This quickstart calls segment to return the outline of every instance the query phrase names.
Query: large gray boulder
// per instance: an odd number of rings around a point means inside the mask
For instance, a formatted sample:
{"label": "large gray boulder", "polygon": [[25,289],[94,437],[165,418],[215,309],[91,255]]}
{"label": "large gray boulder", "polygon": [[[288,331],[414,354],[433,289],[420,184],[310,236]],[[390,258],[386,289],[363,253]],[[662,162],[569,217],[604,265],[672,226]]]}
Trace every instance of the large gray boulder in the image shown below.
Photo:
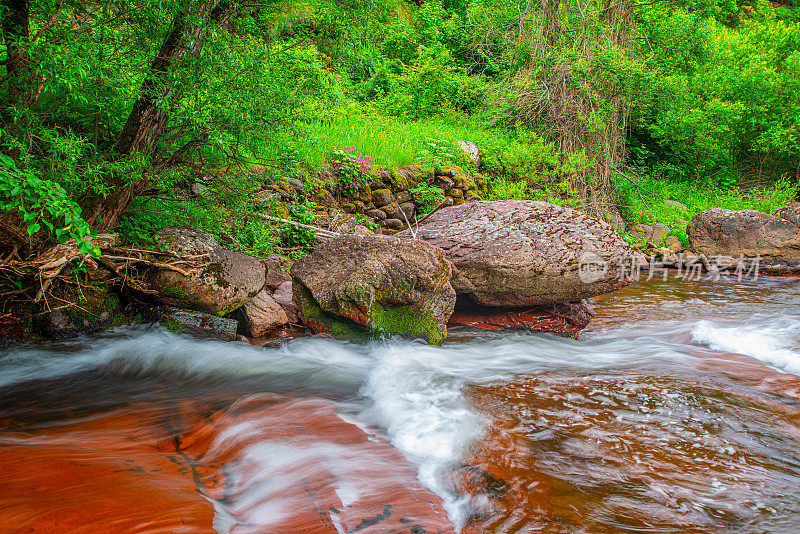
{"label": "large gray boulder", "polygon": [[311,253],[299,259],[292,267],[294,301],[304,322],[316,332],[326,332],[339,337],[351,337],[355,326],[375,332],[422,337],[434,344],[442,343],[446,336],[446,324],[454,308],[456,295],[449,281],[453,270],[442,251],[428,244],[387,236],[371,235],[344,235],[318,243]]}
{"label": "large gray boulder", "polygon": [[687,235],[692,246],[697,252],[712,256],[722,255],[727,256],[744,256],[749,257],[762,256],[767,262],[784,259],[796,263],[800,258],[800,229],[796,207],[787,207],[773,215],[751,210],[734,211],[718,208],[707,210],[693,217],[687,228]]}
{"label": "large gray boulder", "polygon": [[[615,291],[631,283],[629,262],[636,262],[635,253],[608,223],[580,212],[538,201],[480,201],[442,209],[433,215],[415,231],[417,238],[442,249],[456,268],[451,283],[457,293],[469,295],[476,302],[485,306],[533,306],[577,301],[597,295]],[[414,237],[414,232],[410,230],[398,235],[407,238]]]}
{"label": "large gray boulder", "polygon": [[150,283],[165,297],[175,300],[177,305],[219,316],[225,315],[239,308],[260,292],[266,282],[266,267],[260,259],[246,254],[221,248],[209,234],[190,226],[169,226],[156,233],[155,238],[164,250],[173,252],[183,257],[205,258],[206,264],[202,269],[195,273],[187,275],[169,269],[157,268],[150,273]]}

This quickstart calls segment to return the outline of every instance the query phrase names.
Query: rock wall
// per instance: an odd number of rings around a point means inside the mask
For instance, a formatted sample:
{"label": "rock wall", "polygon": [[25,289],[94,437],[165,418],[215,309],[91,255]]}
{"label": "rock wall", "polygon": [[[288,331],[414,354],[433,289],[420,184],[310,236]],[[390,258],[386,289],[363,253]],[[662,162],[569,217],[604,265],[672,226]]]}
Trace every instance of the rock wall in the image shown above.
{"label": "rock wall", "polygon": [[408,222],[413,222],[423,204],[421,197],[412,191],[424,183],[443,189],[445,196],[445,206],[459,205],[467,202],[483,200],[488,193],[487,180],[479,173],[472,174],[459,166],[447,165],[429,173],[416,166],[401,167],[396,172],[385,169],[379,170],[373,184],[351,195],[341,195],[334,184],[338,181],[337,167],[331,167],[320,172],[314,180],[316,192],[306,191],[303,183],[293,178],[285,178],[275,184],[267,185],[253,197],[257,201],[276,199],[286,202],[308,197],[314,200],[320,219],[317,224],[330,227],[336,213],[341,212],[370,219],[386,233],[393,233],[408,227]]}

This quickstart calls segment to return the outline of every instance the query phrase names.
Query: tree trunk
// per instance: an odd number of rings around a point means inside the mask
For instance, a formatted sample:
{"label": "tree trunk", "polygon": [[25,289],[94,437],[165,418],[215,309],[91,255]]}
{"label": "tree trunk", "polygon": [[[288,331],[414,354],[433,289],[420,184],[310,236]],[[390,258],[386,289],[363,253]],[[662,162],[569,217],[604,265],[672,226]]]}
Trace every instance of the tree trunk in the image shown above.
{"label": "tree trunk", "polygon": [[[217,3],[213,0],[202,0],[199,6],[195,4],[176,14],[171,27],[162,44],[158,56],[154,59],[142,85],[141,95],[135,103],[123,129],[114,146],[115,151],[122,156],[137,152],[152,157],[159,140],[163,135],[170,120],[164,108],[164,102],[180,97],[174,87],[163,86],[160,82],[184,57],[198,54],[202,48],[204,27],[192,27],[189,19],[190,15],[200,15],[210,23],[223,24],[230,16],[232,5],[227,0]],[[114,188],[107,197],[90,202],[86,212],[90,214],[89,222],[96,230],[104,232],[113,229],[138,195],[148,187],[150,178],[146,172],[141,178],[130,183],[124,183],[117,177],[110,177]]]}

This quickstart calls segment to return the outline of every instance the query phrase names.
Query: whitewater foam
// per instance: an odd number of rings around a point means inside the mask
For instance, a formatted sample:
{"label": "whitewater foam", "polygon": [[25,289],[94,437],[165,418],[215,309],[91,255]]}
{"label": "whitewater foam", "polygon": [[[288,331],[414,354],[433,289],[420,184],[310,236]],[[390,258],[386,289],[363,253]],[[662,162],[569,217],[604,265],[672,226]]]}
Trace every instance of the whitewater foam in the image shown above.
{"label": "whitewater foam", "polygon": [[761,316],[757,316],[739,326],[721,326],[706,320],[699,321],[691,331],[693,340],[715,350],[740,354],[754,358],[776,369],[795,374],[800,375],[800,319],[788,316],[780,318]]}

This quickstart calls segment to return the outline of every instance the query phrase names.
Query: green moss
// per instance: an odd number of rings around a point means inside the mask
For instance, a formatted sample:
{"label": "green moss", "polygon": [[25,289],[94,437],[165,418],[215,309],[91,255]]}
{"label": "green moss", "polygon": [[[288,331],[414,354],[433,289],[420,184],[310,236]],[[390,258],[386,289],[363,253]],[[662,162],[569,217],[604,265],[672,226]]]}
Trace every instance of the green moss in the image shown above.
{"label": "green moss", "polygon": [[440,327],[438,323],[429,313],[421,312],[418,307],[409,305],[387,307],[376,301],[372,305],[371,313],[372,329],[386,334],[409,335],[424,337],[431,345],[440,345],[447,337],[446,327]]}
{"label": "green moss", "polygon": [[161,326],[177,334],[187,333],[186,327],[179,321],[171,317],[169,317],[160,322]]}
{"label": "green moss", "polygon": [[173,287],[164,288],[162,292],[165,296],[170,297],[176,298],[180,300],[191,300],[192,297],[184,290],[178,287],[171,286]]}
{"label": "green moss", "polygon": [[227,307],[222,308],[220,311],[212,313],[215,315],[219,317],[223,317],[235,311],[241,307],[242,306],[238,304],[234,304]]}
{"label": "green moss", "polygon": [[297,303],[300,308],[301,312],[307,323],[316,323],[316,330],[322,330],[339,339],[360,342],[367,341],[371,338],[369,330],[352,322],[324,311],[307,288],[295,280],[298,290],[298,294]]}
{"label": "green moss", "polygon": [[113,313],[121,308],[121,302],[119,297],[117,294],[109,292],[102,301],[101,306],[102,310]]}

